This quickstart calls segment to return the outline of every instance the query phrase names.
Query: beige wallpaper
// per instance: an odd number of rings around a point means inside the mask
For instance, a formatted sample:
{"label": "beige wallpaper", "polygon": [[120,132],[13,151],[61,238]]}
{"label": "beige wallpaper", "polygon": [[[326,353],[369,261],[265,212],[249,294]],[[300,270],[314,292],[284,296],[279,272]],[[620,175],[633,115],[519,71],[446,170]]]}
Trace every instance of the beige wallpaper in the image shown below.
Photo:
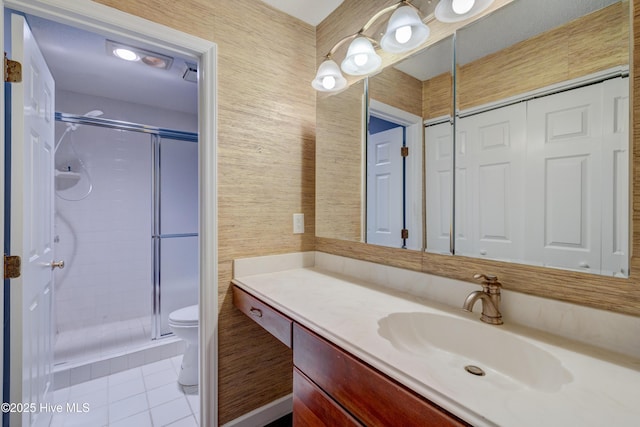
{"label": "beige wallpaper", "polygon": [[407,74],[392,67],[387,67],[381,72],[369,78],[369,94],[370,98],[418,116],[422,116],[422,82],[415,78]]}
{"label": "beige wallpaper", "polygon": [[318,95],[317,104],[317,139],[325,142],[316,146],[316,163],[323,166],[316,169],[316,212],[316,235],[328,237],[338,237],[353,241],[362,241],[361,219],[362,205],[362,163],[363,159],[362,140],[363,136],[364,82],[354,83],[348,90],[332,95]]}
{"label": "beige wallpaper", "polygon": [[462,110],[523,93],[559,82],[601,71],[615,66],[628,64],[629,54],[629,2],[619,2],[560,27],[544,33],[468,64],[458,67],[457,84],[458,108]]}

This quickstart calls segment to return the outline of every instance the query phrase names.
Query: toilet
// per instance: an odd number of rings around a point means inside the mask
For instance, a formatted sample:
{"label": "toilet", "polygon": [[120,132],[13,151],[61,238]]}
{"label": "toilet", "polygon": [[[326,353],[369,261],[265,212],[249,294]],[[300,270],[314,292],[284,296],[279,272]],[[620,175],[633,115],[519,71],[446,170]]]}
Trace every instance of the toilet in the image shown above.
{"label": "toilet", "polygon": [[178,381],[181,385],[188,386],[193,386],[198,384],[198,338],[199,316],[199,305],[193,305],[173,311],[169,314],[168,325],[177,337],[186,341],[186,349],[182,361],[180,372],[178,377]]}

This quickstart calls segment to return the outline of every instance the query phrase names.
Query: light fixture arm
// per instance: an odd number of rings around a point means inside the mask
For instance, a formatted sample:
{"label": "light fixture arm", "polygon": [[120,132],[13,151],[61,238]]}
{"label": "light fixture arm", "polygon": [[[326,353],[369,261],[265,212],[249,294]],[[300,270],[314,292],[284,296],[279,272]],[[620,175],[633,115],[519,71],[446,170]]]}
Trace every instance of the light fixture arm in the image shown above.
{"label": "light fixture arm", "polygon": [[367,31],[384,15],[394,11],[402,6],[409,6],[415,10],[420,16],[421,14],[419,9],[407,0],[402,0],[397,3],[381,10],[371,17],[359,31],[353,34],[344,37],[335,44],[325,56],[326,59],[331,59],[333,54],[344,44],[349,41],[354,39],[359,36],[366,37],[375,46],[379,46],[379,43],[374,39],[364,34]]}

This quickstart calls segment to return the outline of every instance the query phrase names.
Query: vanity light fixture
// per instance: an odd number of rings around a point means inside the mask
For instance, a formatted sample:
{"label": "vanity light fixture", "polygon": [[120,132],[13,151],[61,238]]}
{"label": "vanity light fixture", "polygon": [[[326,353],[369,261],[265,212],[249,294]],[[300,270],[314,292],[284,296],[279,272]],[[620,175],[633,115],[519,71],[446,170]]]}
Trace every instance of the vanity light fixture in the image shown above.
{"label": "vanity light fixture", "polygon": [[162,69],[169,69],[173,62],[173,58],[165,55],[140,48],[130,46],[109,40],[106,40],[106,50],[107,54],[111,55],[124,60],[134,62],[140,61],[149,66]]}
{"label": "vanity light fixture", "polygon": [[[345,88],[347,83],[341,71],[351,75],[366,75],[374,72],[380,68],[383,59],[374,51],[377,47],[392,53],[399,53],[408,51],[417,47],[427,39],[430,31],[419,14],[419,9],[412,5],[409,0],[402,0],[394,5],[384,8],[371,17],[367,22],[357,33],[346,36],[336,43],[325,57],[325,61],[321,64],[312,85],[316,90],[326,92],[337,92]],[[363,34],[382,17],[391,12],[393,12],[387,26],[387,31],[379,44],[372,38]],[[341,62],[341,70],[332,58],[337,49],[351,40],[345,59]]]}
{"label": "vanity light fixture", "polygon": [[350,45],[346,56],[341,65],[341,68],[345,73],[353,75],[365,75],[375,71],[380,67],[382,60],[380,56],[376,53],[372,43],[366,36],[359,36],[352,41]]}
{"label": "vanity light fixture", "polygon": [[[444,23],[452,23],[468,19],[480,13],[489,7],[495,0],[440,0],[435,9],[434,14],[426,18],[421,17],[420,10],[408,0],[402,0],[381,10],[371,17],[357,33],[346,36],[337,42],[325,56],[325,60],[320,66],[312,83],[314,89],[325,92],[339,92],[347,86],[347,82],[342,72],[357,76],[371,74],[380,68],[382,61],[381,57],[375,52],[377,48],[393,54],[403,53],[418,48],[429,38],[430,31],[425,22],[434,18]],[[378,20],[392,11],[385,31],[379,42],[365,34]],[[346,56],[339,67],[333,59],[335,53],[345,42],[350,42]]]}
{"label": "vanity light fixture", "polygon": [[380,43],[383,50],[393,53],[402,53],[414,49],[426,41],[430,33],[429,27],[423,23],[416,9],[408,5],[402,6],[396,9],[389,20],[386,31],[382,38]]}
{"label": "vanity light fixture", "polygon": [[436,20],[446,23],[450,23],[457,22],[468,19],[480,13],[486,9],[492,4],[494,0],[440,0],[435,9],[434,13]]}
{"label": "vanity light fixture", "polygon": [[320,66],[316,76],[312,83],[313,88],[319,91],[326,92],[336,92],[345,88],[348,83],[340,71],[340,69],[333,59],[327,58]]}

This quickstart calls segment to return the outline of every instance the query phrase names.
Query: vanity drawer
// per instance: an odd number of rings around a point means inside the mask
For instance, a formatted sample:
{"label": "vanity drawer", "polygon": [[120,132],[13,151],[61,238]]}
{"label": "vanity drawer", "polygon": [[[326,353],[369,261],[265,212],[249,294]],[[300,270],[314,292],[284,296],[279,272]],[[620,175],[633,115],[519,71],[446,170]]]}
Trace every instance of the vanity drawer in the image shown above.
{"label": "vanity drawer", "polygon": [[346,411],[298,370],[294,368],[293,377],[293,424],[297,427],[303,426],[305,427],[342,426],[346,427],[350,426],[359,427],[363,426]]}
{"label": "vanity drawer", "polygon": [[241,311],[290,348],[292,347],[292,321],[271,307],[234,285],[233,288],[233,304]]}
{"label": "vanity drawer", "polygon": [[293,331],[294,355],[294,365],[323,390],[366,426],[385,426],[400,425],[404,427],[413,426],[469,426],[467,424],[351,355],[295,323]]}

